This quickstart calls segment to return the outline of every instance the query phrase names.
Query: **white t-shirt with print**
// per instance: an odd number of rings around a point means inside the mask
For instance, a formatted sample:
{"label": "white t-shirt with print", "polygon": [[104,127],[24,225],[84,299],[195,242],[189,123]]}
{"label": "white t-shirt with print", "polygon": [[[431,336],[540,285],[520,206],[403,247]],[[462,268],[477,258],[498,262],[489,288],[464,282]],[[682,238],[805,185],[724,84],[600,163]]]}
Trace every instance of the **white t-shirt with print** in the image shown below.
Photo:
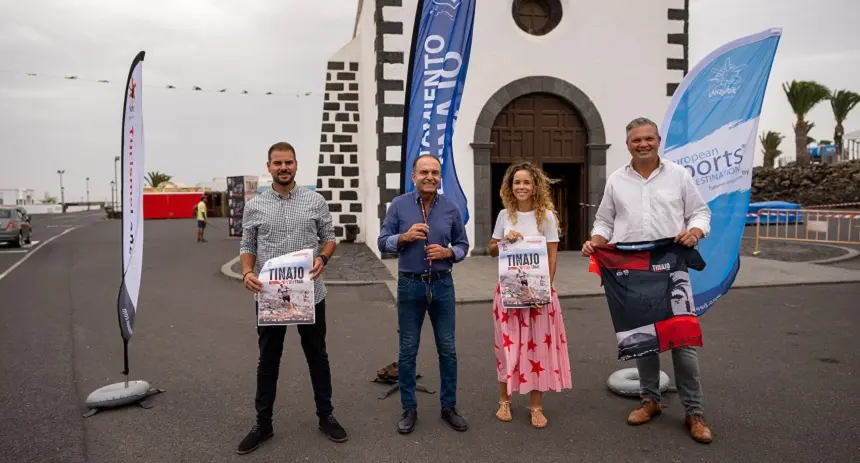
{"label": "white t-shirt with print", "polygon": [[542,227],[543,231],[541,234],[538,230],[535,211],[525,212],[516,211],[517,217],[517,224],[511,224],[509,218],[507,210],[503,209],[498,215],[493,233],[492,238],[502,240],[512,229],[517,231],[526,237],[533,236],[545,236],[547,243],[559,242],[557,223],[556,218],[552,211],[546,211]]}

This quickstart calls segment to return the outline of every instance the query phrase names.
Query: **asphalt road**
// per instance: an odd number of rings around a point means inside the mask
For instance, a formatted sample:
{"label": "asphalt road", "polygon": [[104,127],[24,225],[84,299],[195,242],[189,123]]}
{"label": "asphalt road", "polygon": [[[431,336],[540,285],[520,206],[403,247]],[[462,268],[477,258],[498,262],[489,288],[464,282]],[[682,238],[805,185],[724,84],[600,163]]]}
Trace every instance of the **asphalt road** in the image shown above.
{"label": "asphalt road", "polygon": [[104,211],[92,211],[62,214],[38,214],[32,216],[31,224],[33,228],[32,237],[32,243],[20,248],[14,248],[10,245],[5,243],[0,244],[0,275],[4,274],[9,268],[26,257],[25,256],[33,252],[47,241],[73,228],[102,220],[105,216]]}
{"label": "asphalt road", "polygon": [[[94,222],[52,241],[0,281],[0,411],[0,460],[14,462],[205,462],[216,461],[415,462],[447,461],[632,462],[769,462],[856,461],[860,458],[858,401],[860,354],[855,336],[860,328],[860,284],[732,291],[702,318],[706,345],[700,355],[707,418],[717,438],[709,447],[693,442],[682,425],[683,413],[676,395],[667,395],[669,406],[653,423],[633,428],[624,420],[637,401],[613,396],[604,383],[614,370],[631,365],[614,360],[614,335],[603,298],[570,299],[563,302],[574,381],[573,390],[548,394],[544,404],[550,427],[539,431],[529,427],[525,397],[515,398],[513,423],[501,423],[494,418],[497,403],[490,308],[485,304],[462,305],[458,308],[459,406],[472,425],[467,433],[456,433],[438,419],[438,395],[419,394],[419,424],[413,435],[401,436],[394,431],[400,408],[397,396],[377,400],[387,387],[370,382],[377,369],[397,358],[396,312],[388,292],[381,287],[330,287],[327,307],[329,351],[333,371],[335,413],[350,433],[349,443],[332,444],[317,430],[308,375],[295,330],[288,330],[275,418],[275,437],[253,454],[238,457],[234,449],[252,423],[256,344],[252,299],[245,290],[219,273],[219,267],[237,251],[239,241],[226,237],[226,227],[207,229],[208,244],[194,243],[194,221],[146,221],[144,269],[136,331],[130,345],[131,379],[144,379],[168,391],[151,399],[155,408],[146,410],[133,406],[83,418],[85,397],[94,389],[122,380],[122,344],[116,316],[119,248],[118,220]],[[418,365],[425,385],[438,390],[438,376],[431,327],[426,323]],[[673,377],[669,361],[663,367]]]}

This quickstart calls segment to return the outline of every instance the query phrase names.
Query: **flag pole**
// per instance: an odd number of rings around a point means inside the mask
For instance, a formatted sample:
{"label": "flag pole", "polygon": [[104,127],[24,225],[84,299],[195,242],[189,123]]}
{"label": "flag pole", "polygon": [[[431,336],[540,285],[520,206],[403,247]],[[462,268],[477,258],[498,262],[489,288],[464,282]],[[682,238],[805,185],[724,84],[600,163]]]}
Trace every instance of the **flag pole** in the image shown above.
{"label": "flag pole", "polygon": [[124,369],[122,373],[125,378],[125,388],[128,389],[128,376],[129,372],[128,361],[128,341],[124,339],[123,341],[123,345]]}
{"label": "flag pole", "polygon": [[424,5],[424,0],[418,0],[413,26],[407,63],[407,74],[405,84],[405,95],[401,144],[401,178],[399,195],[406,193],[406,186],[410,179],[406,174],[409,169],[408,163],[409,117],[412,95],[411,90],[414,78],[413,71],[415,60],[417,55],[416,50]]}
{"label": "flag pole", "polygon": [[136,315],[142,267],[143,235],[142,176],[145,163],[145,150],[143,124],[143,88],[142,69],[145,52],[141,51],[133,59],[125,86],[121,127],[121,144],[122,176],[118,186],[118,197],[122,212],[120,231],[121,261],[120,270],[122,278],[117,298],[117,313],[123,344],[123,381],[102,387],[92,392],[85,401],[90,410],[82,416],[89,417],[106,408],[113,408],[135,403],[144,408],[152,408],[144,400],[151,396],[165,391],[151,387],[147,381],[129,381],[128,343],[133,333],[133,327]]}

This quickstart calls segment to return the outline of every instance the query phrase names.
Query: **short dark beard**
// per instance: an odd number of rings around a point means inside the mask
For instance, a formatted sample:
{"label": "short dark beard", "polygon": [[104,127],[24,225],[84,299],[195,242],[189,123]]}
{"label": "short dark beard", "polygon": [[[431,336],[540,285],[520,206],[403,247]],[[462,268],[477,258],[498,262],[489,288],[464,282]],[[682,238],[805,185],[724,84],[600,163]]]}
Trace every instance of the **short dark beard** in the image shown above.
{"label": "short dark beard", "polygon": [[284,182],[279,180],[278,175],[280,174],[273,174],[273,182],[276,183],[281,186],[286,187],[291,185],[295,181],[295,177],[292,173],[291,175],[291,180],[288,182]]}

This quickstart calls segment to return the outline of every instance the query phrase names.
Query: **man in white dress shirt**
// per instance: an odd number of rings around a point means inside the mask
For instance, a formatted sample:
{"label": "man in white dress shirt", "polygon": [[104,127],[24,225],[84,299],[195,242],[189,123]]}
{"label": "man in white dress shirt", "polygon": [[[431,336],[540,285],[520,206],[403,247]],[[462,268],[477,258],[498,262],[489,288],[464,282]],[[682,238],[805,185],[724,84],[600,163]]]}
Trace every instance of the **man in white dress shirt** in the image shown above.
{"label": "man in white dress shirt", "polygon": [[[630,163],[618,169],[608,177],[605,191],[595,218],[591,239],[583,244],[582,253],[587,256],[591,255],[595,246],[613,242],[651,241],[675,236],[675,241],[689,247],[696,246],[710,231],[710,212],[687,169],[660,157],[658,151],[661,139],[656,123],[646,118],[636,118],[627,127],[627,147],[632,157]],[[697,350],[693,347],[672,348],[672,353],[676,382],[685,411],[685,423],[690,429],[691,435],[697,442],[708,443],[712,441],[712,433],[704,422]],[[636,359],[640,378],[642,405],[628,415],[628,424],[635,425],[647,423],[652,417],[661,413],[659,382],[660,363],[658,354]]]}

